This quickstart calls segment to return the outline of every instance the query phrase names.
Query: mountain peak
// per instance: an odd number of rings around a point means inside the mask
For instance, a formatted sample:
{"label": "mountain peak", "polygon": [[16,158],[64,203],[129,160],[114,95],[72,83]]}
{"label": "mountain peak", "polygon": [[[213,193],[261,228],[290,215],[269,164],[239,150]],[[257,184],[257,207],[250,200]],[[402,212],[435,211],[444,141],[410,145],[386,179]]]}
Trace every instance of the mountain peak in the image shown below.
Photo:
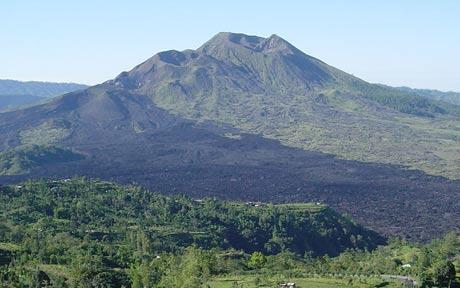
{"label": "mountain peak", "polygon": [[213,37],[198,49],[198,50],[206,53],[218,50],[233,48],[245,48],[257,52],[269,53],[274,52],[280,52],[292,54],[299,50],[287,41],[278,35],[274,34],[266,38],[239,33],[225,32],[220,32]]}
{"label": "mountain peak", "polygon": [[291,44],[290,43],[279,36],[273,33],[270,37],[266,38],[263,42],[259,44],[258,48],[264,52],[281,51],[289,52],[293,53],[294,51],[298,51],[298,49],[296,48]]}
{"label": "mountain peak", "polygon": [[219,32],[199,48],[198,50],[206,51],[211,50],[218,48],[228,48],[232,46],[243,46],[250,49],[255,49],[260,43],[264,41],[264,38],[256,36],[248,35],[240,33],[224,32]]}

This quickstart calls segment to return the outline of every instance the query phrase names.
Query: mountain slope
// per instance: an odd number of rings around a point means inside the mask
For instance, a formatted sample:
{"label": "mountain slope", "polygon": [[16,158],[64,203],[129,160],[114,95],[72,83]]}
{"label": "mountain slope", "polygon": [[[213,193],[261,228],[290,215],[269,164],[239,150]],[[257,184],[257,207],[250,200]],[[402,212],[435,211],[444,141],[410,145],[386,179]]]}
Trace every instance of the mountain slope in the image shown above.
{"label": "mountain slope", "polygon": [[349,213],[360,222],[386,234],[394,233],[418,239],[427,239],[451,229],[459,229],[460,182],[432,176],[394,164],[400,164],[459,179],[459,149],[458,118],[455,111],[447,110],[439,103],[393,89],[367,83],[303,53],[278,36],[264,38],[239,34],[220,33],[197,50],[161,52],[134,68],[105,83],[58,97],[47,103],[21,110],[0,114],[0,151],[14,148],[18,150],[35,145],[46,151],[52,146],[84,156],[84,160],[58,161],[29,168],[29,174],[0,176],[0,184],[32,177],[65,177],[83,175],[129,183],[134,182],[169,193],[186,193],[195,197],[216,196],[223,198],[280,202],[293,201],[323,201],[340,210]]}

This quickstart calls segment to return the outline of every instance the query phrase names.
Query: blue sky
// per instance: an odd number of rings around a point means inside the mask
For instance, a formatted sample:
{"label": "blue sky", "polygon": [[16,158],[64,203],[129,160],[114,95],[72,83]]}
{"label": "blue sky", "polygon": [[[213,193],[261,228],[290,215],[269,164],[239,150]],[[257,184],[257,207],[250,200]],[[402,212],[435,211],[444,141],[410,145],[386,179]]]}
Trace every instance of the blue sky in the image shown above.
{"label": "blue sky", "polygon": [[277,34],[305,52],[347,72],[371,82],[377,82],[397,86],[405,85],[412,87],[460,91],[460,1],[454,0],[347,1],[264,1],[250,0],[214,1],[209,0],[183,1],[144,1],[140,0],[120,1],[103,1],[93,0],[67,1],[35,0],[25,1],[0,1],[0,78],[68,82],[68,81],[95,84],[114,77],[122,71],[128,70],[161,50],[196,48],[219,31],[239,32],[262,36]]}

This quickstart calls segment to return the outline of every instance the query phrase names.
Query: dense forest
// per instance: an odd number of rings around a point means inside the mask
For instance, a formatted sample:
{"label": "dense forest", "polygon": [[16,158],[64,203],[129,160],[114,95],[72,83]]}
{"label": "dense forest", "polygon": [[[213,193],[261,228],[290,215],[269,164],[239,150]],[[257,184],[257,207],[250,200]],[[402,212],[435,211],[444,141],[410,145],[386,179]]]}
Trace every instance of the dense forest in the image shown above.
{"label": "dense forest", "polygon": [[0,276],[3,287],[228,287],[221,283],[222,277],[250,278],[250,286],[234,281],[229,287],[271,287],[293,277],[338,277],[350,285],[358,284],[357,279],[362,276],[370,283],[379,282],[380,275],[406,275],[428,285],[453,283],[455,276],[454,264],[459,254],[459,240],[456,234],[450,234],[441,240],[423,247],[393,239],[388,246],[378,246],[385,244],[385,240],[377,234],[356,224],[350,219],[335,212],[321,203],[286,204],[240,203],[208,199],[193,199],[182,196],[169,197],[134,186],[124,187],[105,182],[79,178],[59,181],[37,181],[1,187],[0,200]]}

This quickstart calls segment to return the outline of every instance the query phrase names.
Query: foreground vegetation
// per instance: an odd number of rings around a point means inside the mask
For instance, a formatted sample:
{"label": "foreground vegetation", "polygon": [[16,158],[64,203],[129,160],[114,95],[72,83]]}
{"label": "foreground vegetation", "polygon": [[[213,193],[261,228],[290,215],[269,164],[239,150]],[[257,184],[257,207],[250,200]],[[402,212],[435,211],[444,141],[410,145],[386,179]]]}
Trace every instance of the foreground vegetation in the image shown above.
{"label": "foreground vegetation", "polygon": [[[327,256],[314,258],[304,257],[300,258],[290,253],[285,253],[274,256],[267,256],[262,267],[256,270],[243,270],[236,273],[214,278],[209,282],[211,287],[276,287],[276,283],[293,282],[302,287],[398,287],[405,286],[410,287],[414,286],[431,287],[457,287],[459,283],[455,281],[455,267],[459,268],[460,239],[456,233],[449,233],[443,239],[434,241],[426,245],[417,245],[396,239],[392,239],[388,245],[379,247],[373,251],[356,251],[351,250],[344,252],[338,257],[331,258]],[[254,258],[252,254],[249,261]]]}
{"label": "foreground vegetation", "polygon": [[400,279],[385,279],[381,275],[406,275],[405,281],[414,280],[427,286],[455,284],[454,262],[458,261],[460,245],[458,235],[451,233],[443,239],[424,246],[393,240],[387,246],[377,246],[385,243],[380,236],[363,228],[321,204],[267,205],[260,203],[245,203],[225,202],[212,199],[191,199],[184,197],[168,197],[136,187],[122,187],[105,182],[75,179],[60,181],[38,181],[0,188],[0,286],[5,287],[275,287],[282,282],[293,281],[300,287],[359,287],[399,285]]}

